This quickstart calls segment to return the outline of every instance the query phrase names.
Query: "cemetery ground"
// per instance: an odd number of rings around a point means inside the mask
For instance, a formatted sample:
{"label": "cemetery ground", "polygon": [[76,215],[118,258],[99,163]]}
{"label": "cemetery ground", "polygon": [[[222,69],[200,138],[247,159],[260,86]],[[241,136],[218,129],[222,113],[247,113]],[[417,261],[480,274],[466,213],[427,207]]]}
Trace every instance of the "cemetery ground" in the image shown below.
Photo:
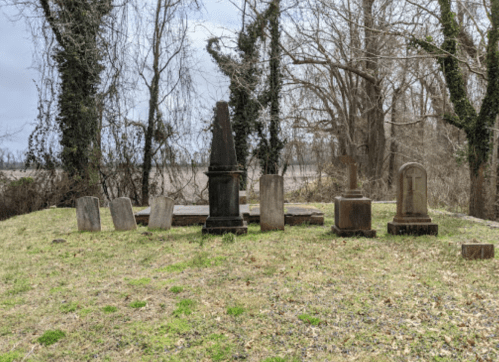
{"label": "cemetery ground", "polygon": [[201,236],[201,226],[182,227],[150,232],[141,225],[136,231],[119,232],[114,230],[109,209],[101,207],[102,233],[77,232],[75,209],[49,209],[0,221],[0,361],[274,361],[499,361],[499,257],[487,260],[462,260],[460,245],[474,240],[497,245],[499,230],[486,225],[430,211],[430,218],[439,225],[439,236],[393,236],[386,233],[387,224],[395,214],[395,204],[373,204],[373,229],[377,230],[377,238],[339,238],[330,233],[334,206],[330,204],[313,204],[325,212],[325,226],[286,226],[285,231],[261,232],[258,224],[249,225],[247,236]]}

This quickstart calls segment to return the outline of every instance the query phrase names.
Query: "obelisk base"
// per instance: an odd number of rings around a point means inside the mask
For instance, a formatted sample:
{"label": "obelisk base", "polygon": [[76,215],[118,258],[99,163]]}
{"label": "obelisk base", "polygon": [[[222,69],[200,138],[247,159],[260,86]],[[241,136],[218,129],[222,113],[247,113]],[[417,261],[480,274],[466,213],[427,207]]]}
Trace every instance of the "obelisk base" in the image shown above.
{"label": "obelisk base", "polygon": [[372,238],[376,237],[376,230],[361,230],[359,229],[355,230],[345,229],[341,229],[334,225],[331,227],[331,231],[340,237],[347,237],[362,236],[368,238]]}
{"label": "obelisk base", "polygon": [[247,224],[240,215],[239,217],[229,218],[231,217],[208,217],[205,223],[202,228],[202,234],[209,234],[220,235],[228,233],[232,233],[238,235],[247,234]]}
{"label": "obelisk base", "polygon": [[400,223],[395,221],[387,223],[387,230],[389,234],[394,235],[411,235],[415,236],[428,235],[433,235],[438,236],[438,224],[432,223],[431,222],[427,223]]}

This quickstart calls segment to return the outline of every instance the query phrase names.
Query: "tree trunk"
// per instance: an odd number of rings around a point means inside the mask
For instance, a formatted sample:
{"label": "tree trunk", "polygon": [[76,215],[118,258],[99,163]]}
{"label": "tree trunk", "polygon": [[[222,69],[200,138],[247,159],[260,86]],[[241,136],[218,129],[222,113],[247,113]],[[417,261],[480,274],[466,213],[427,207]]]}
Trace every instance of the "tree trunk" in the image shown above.
{"label": "tree trunk", "polygon": [[486,192],[484,172],[485,164],[480,165],[476,174],[473,171],[473,167],[470,167],[470,178],[471,182],[470,187],[470,196],[469,215],[479,218],[483,219],[487,218],[487,209],[485,201],[485,196]]}
{"label": "tree trunk", "polygon": [[398,123],[398,112],[397,103],[401,88],[394,89],[392,100],[391,120],[392,124],[391,126],[390,145],[390,150],[388,172],[388,179],[387,181],[389,189],[392,189],[396,179],[395,158],[398,151],[396,126],[395,123]]}
{"label": "tree trunk", "polygon": [[145,134],[144,157],[142,171],[142,198],[141,202],[142,206],[149,206],[149,177],[152,167],[152,141],[154,129],[154,119],[156,114],[158,99],[159,76],[155,75],[151,84],[150,95],[148,119],[147,127]]}
{"label": "tree trunk", "polygon": [[499,117],[496,117],[496,120],[493,132],[491,163],[490,171],[491,175],[490,180],[490,195],[489,200],[493,201],[492,202],[491,209],[491,218],[497,221],[499,209],[498,207],[499,197],[497,184],[498,168],[498,148],[499,144],[498,140],[499,134],[498,127],[499,129]]}
{"label": "tree trunk", "polygon": [[373,14],[372,16],[374,0],[363,0],[364,19],[365,31],[365,45],[366,67],[366,71],[376,79],[376,83],[365,80],[365,94],[368,111],[366,115],[368,132],[367,137],[367,153],[368,159],[367,170],[367,176],[372,180],[379,180],[382,175],[382,170],[385,146],[383,99],[382,91],[378,77],[378,56],[379,51],[377,42],[377,34],[370,30],[374,28]]}

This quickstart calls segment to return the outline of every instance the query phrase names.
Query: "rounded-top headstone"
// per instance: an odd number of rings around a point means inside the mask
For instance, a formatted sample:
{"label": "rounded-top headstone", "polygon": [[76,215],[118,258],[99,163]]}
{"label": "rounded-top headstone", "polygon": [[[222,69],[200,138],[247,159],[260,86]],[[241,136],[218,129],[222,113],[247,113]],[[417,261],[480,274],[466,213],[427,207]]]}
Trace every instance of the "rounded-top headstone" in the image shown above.
{"label": "rounded-top headstone", "polygon": [[427,172],[421,164],[414,162],[404,164],[400,169],[398,173],[397,196],[397,216],[401,217],[422,216],[427,216]]}
{"label": "rounded-top headstone", "polygon": [[132,205],[130,199],[126,197],[121,197],[113,200],[109,205],[115,230],[122,231],[133,230],[137,228],[135,217],[133,213]]}
{"label": "rounded-top headstone", "polygon": [[87,196],[76,199],[76,212],[78,228],[79,231],[101,231],[101,225],[99,205],[99,199],[96,197]]}

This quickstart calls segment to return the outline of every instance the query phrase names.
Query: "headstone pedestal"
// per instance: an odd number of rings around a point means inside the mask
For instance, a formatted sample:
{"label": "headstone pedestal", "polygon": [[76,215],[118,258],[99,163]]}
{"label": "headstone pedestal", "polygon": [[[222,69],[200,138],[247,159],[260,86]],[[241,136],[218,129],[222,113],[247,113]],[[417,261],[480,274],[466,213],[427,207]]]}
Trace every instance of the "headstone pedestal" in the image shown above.
{"label": "headstone pedestal", "polygon": [[372,200],[363,196],[360,190],[357,189],[357,166],[354,159],[350,156],[341,156],[340,161],[348,165],[349,182],[347,191],[341,196],[335,198],[335,209],[334,213],[335,219],[335,225],[332,226],[332,232],[341,237],[362,236],[371,238],[376,236],[376,230],[371,230],[371,204]]}
{"label": "headstone pedestal", "polygon": [[243,171],[238,171],[236,156],[227,102],[217,102],[217,107],[215,119],[213,126],[213,135],[210,159],[210,165],[207,172],[204,173],[208,176],[210,212],[202,229],[202,234],[223,234],[227,233],[242,234],[247,233],[247,225],[240,212],[239,205],[239,189],[240,175]]}
{"label": "headstone pedestal", "polygon": [[388,233],[394,235],[438,235],[438,224],[432,223],[427,211],[427,176],[426,171],[422,165],[415,162],[403,164],[398,172],[397,189],[397,213],[392,222],[387,224]]}

